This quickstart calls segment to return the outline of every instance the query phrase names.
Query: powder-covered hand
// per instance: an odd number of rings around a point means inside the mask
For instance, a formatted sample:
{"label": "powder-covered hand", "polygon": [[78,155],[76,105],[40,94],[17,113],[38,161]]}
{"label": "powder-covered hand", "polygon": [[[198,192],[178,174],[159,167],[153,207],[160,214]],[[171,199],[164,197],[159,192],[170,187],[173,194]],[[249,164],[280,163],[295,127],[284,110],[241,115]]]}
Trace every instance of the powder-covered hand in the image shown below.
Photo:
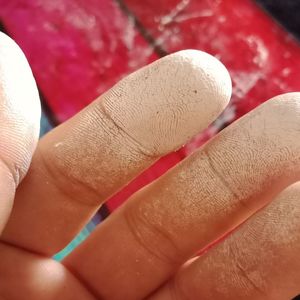
{"label": "powder-covered hand", "polygon": [[[300,291],[300,184],[296,183],[300,178],[300,92],[282,95],[270,100],[224,130],[200,149],[154,182],[133,195],[125,204],[104,222],[76,249],[61,264],[50,258],[66,246],[107,199],[162,156],[177,149],[215,120],[228,104],[231,93],[231,81],[225,67],[211,55],[195,50],[182,51],[168,56],[128,76],[73,118],[55,129],[38,142],[38,134],[40,109],[37,90],[30,69],[22,52],[9,38],[0,34],[0,232],[0,300],[90,300],[94,299],[121,300],[183,300],[188,299],[243,300],[290,299]],[[217,245],[209,248],[217,240]]]}

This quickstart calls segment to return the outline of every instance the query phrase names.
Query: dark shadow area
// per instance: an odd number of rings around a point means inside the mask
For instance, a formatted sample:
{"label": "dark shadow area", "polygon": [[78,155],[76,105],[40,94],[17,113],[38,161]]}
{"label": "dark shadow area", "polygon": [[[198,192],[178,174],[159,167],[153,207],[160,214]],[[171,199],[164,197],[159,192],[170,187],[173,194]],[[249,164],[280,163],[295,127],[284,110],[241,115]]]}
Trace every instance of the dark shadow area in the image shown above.
{"label": "dark shadow area", "polygon": [[2,22],[1,21],[0,19],[0,32],[2,32],[6,33],[6,31],[4,26]]}
{"label": "dark shadow area", "polygon": [[255,0],[260,5],[270,14],[282,25],[289,31],[300,41],[300,1],[294,0]]}
{"label": "dark shadow area", "polygon": [[122,11],[133,21],[135,26],[139,31],[144,38],[154,49],[158,56],[162,57],[168,54],[168,52],[160,45],[158,45],[156,41],[148,31],[131,11],[127,6],[122,0],[115,0],[116,2],[119,6]]}

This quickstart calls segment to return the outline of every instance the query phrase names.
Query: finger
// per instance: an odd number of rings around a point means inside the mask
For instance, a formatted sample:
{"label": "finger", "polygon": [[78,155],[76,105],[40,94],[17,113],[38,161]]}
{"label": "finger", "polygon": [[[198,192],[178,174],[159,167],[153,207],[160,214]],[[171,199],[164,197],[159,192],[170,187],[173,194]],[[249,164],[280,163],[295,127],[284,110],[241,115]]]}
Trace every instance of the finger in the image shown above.
{"label": "finger", "polygon": [[222,243],[178,272],[176,276],[154,294],[149,300],[209,299],[214,299],[269,300],[293,299],[300,291],[300,262],[299,258],[300,248],[300,182],[290,187],[279,195],[274,202],[251,218]]}
{"label": "finger", "polygon": [[134,195],[125,205],[92,233],[90,237],[65,260],[65,264],[83,279],[102,299],[141,299],[162,284],[183,263],[200,249],[204,248],[227,232],[233,229],[272,199],[274,195],[299,178],[300,174],[300,141],[299,137],[300,123],[300,92],[280,96],[259,107],[239,121],[228,127],[200,150],[174,168],[155,182]]}
{"label": "finger", "polygon": [[0,232],[1,232],[8,218],[13,202],[15,190],[18,185],[25,175],[29,166],[31,158],[37,142],[39,130],[40,106],[37,88],[29,66],[25,57],[20,48],[7,36],[0,32],[0,142]]}
{"label": "finger", "polygon": [[210,55],[196,50],[187,50],[166,57],[128,76],[73,119],[54,130],[41,141],[36,152],[29,174],[17,193],[16,202],[12,216],[3,235],[4,241],[41,253],[51,255],[63,248],[79,231],[105,200],[160,157],[182,145],[195,134],[209,125],[221,112],[229,101],[231,86],[229,75],[223,65]]}
{"label": "finger", "polygon": [[37,255],[28,252],[8,245],[0,244],[0,300],[7,299],[11,300],[15,299],[22,300],[52,300],[56,299],[73,300],[95,300],[96,298],[65,268],[61,264],[50,259]]}

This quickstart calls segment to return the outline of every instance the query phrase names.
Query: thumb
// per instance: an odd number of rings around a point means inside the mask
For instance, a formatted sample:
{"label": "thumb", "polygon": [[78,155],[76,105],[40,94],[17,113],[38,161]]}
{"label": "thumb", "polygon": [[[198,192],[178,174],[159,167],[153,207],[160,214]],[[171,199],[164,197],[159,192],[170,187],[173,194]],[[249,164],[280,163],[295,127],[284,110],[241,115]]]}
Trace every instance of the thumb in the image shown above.
{"label": "thumb", "polygon": [[0,234],[4,227],[12,207],[16,188],[25,175],[29,167],[31,158],[37,143],[39,130],[40,108],[39,97],[36,85],[31,70],[25,57],[21,50],[14,41],[2,33],[0,33]]}

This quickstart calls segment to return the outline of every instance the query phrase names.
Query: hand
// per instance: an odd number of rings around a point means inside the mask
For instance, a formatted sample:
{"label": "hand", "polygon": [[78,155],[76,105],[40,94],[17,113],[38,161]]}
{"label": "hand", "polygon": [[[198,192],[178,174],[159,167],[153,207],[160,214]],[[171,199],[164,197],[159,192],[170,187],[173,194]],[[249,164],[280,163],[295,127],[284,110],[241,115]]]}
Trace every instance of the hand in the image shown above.
{"label": "hand", "polygon": [[[154,182],[133,195],[125,204],[104,222],[76,249],[61,264],[50,258],[69,243],[106,199],[165,154],[178,148],[216,119],[228,103],[231,92],[230,78],[226,70],[216,59],[200,51],[188,50],[168,56],[130,75],[72,119],[55,129],[38,142],[39,105],[37,89],[23,54],[11,40],[1,34],[0,39],[0,186],[0,224],[2,232],[0,246],[0,297],[6,300],[25,299],[35,300],[146,299],[150,300],[221,299],[286,299],[294,297],[300,289],[300,207],[299,202],[300,184],[296,183],[300,174],[300,93],[285,94],[272,99],[227,128],[199,150]],[[201,248],[205,254],[195,256]],[[217,240],[217,245],[208,249]]]}

